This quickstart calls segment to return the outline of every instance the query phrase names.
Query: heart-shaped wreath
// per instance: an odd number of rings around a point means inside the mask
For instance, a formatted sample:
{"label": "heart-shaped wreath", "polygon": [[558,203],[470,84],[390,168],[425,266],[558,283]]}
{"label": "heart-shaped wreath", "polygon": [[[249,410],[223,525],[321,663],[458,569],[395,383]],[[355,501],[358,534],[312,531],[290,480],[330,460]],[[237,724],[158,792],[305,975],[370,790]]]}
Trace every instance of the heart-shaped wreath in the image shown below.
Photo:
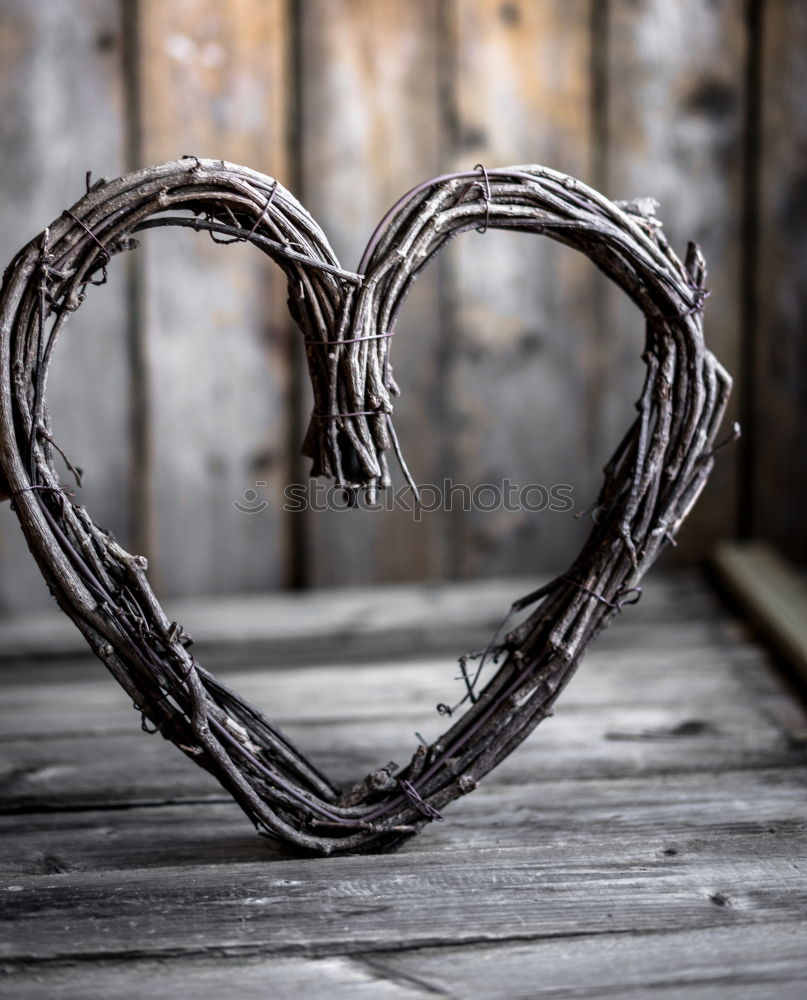
{"label": "heart-shaped wreath", "polygon": [[[238,165],[188,157],[111,181],[102,180],[17,255],[5,274],[0,297],[0,456],[5,483],[30,548],[56,600],[152,726],[218,779],[262,832],[311,853],[391,850],[440,815],[442,807],[470,790],[547,716],[591,640],[625,604],[638,600],[640,579],[689,512],[713,465],[715,438],[730,390],[730,377],[703,345],[704,265],[700,252],[690,243],[685,264],[672,253],[654,217],[641,203],[615,204],[579,181],[538,165],[448,174],[417,186],[393,206],[375,230],[355,274],[342,269],[316,222],[278,181]],[[47,371],[57,336],[92,284],[102,284],[112,255],[135,247],[134,233],[168,224],[208,231],[218,240],[252,242],[287,273],[290,309],[305,339],[315,406],[303,450],[313,461],[313,475],[328,475],[345,488],[376,490],[391,482],[385,455],[392,446],[409,481],[391,421],[392,397],[398,392],[389,366],[389,347],[399,309],[416,275],[449,239],[466,230],[500,228],[543,234],[582,252],[630,296],[646,317],[645,376],[636,416],[607,465],[592,532],[567,572],[512,606],[534,611],[491,649],[500,666],[480,691],[463,658],[467,707],[435,743],[418,746],[409,764],[398,773],[388,764],[345,793],[321,773],[270,720],[196,662],[188,633],[167,618],[147,581],[145,559],[128,553],[68,495],[53,464],[57,447],[45,402]]]}

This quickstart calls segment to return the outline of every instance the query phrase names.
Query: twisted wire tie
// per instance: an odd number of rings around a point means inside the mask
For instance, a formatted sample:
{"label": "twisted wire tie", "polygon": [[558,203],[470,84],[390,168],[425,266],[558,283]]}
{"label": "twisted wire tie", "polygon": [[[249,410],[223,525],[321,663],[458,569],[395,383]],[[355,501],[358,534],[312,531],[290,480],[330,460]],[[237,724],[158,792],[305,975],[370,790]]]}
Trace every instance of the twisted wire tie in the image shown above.
{"label": "twisted wire tie", "polygon": [[484,181],[484,185],[479,181],[474,182],[472,186],[480,190],[485,201],[485,216],[483,224],[477,228],[477,232],[483,234],[488,230],[489,222],[491,195],[490,182],[488,172],[484,165],[480,163],[475,165],[474,170],[480,170]]}
{"label": "twisted wire tie", "polygon": [[423,815],[430,820],[442,821],[444,818],[441,813],[422,798],[415,788],[408,780],[398,778],[397,782],[403,793],[416,809]]}
{"label": "twisted wire tie", "polygon": [[[169,720],[164,719],[161,723],[157,723],[153,728],[149,728],[146,710],[152,707],[158,707],[166,703],[167,699],[177,693],[181,687],[188,679],[197,666],[195,659],[192,655],[187,668],[163,691],[156,697],[145,700],[142,705],[134,703],[133,708],[141,714],[141,730],[148,735],[153,735],[161,731],[162,726]],[[142,626],[142,620],[137,623]]]}
{"label": "twisted wire tie", "polygon": [[304,339],[304,344],[309,344],[316,345],[323,344],[333,347],[337,347],[343,344],[355,343],[365,341],[389,338],[394,337],[394,330],[388,332],[351,338],[346,338],[336,341],[331,341],[324,339]]}
{"label": "twisted wire tie", "polygon": [[311,417],[315,419],[326,420],[335,419],[343,417],[352,417],[369,415],[376,416],[384,416],[384,411],[373,410],[375,411],[360,411],[339,413],[327,414],[312,413]]}
{"label": "twisted wire tie", "polygon": [[13,491],[13,495],[17,495],[29,491],[36,491],[51,492],[57,494],[69,496],[75,496],[75,494],[63,485],[58,487],[44,484],[32,485]]}
{"label": "twisted wire tie", "polygon": [[268,195],[263,209],[250,230],[248,234],[244,239],[244,242],[248,242],[255,233],[260,224],[266,216],[274,198],[278,185],[277,179],[275,179]]}
{"label": "twisted wire tie", "polygon": [[[246,243],[250,241],[261,223],[266,216],[271,205],[279,182],[275,179],[266,200],[263,209],[257,217],[250,230],[244,235],[239,235],[229,239],[224,239],[216,238],[215,232],[210,233],[213,242],[221,244]],[[293,245],[299,245],[287,241],[285,245],[290,248]],[[208,216],[209,221],[215,221]],[[241,229],[243,234],[243,226]]]}
{"label": "twisted wire tie", "polygon": [[104,267],[111,259],[111,255],[107,249],[92,230],[88,227],[84,221],[67,209],[65,213],[82,228],[83,228],[100,249],[104,256]]}
{"label": "twisted wire tie", "polygon": [[711,295],[711,290],[690,285],[692,289],[695,300],[695,304],[689,309],[677,314],[673,318],[681,319],[703,311],[705,306],[705,302]]}
{"label": "twisted wire tie", "polygon": [[632,587],[630,588],[620,587],[615,596],[616,600],[612,601],[601,595],[577,581],[564,575],[558,578],[567,583],[588,594],[599,602],[619,612],[624,606],[636,604],[640,600],[642,593],[642,587]]}

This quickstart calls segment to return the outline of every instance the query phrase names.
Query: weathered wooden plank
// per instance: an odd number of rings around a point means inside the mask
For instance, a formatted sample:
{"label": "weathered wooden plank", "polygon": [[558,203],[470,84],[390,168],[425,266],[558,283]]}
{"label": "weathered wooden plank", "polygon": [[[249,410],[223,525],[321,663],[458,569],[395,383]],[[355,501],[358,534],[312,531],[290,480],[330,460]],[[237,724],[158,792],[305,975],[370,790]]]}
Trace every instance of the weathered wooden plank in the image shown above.
{"label": "weathered wooden plank", "polygon": [[[292,644],[321,650],[324,644],[335,649],[346,643],[356,643],[364,636],[383,641],[390,651],[404,636],[410,642],[419,634],[426,646],[428,635],[441,642],[441,633],[454,642],[458,634],[481,635],[473,629],[478,622],[485,640],[514,600],[536,588],[535,578],[511,578],[495,581],[469,581],[459,586],[452,583],[439,583],[418,587],[390,585],[220,597],[212,599],[196,598],[166,602],[167,613],[184,623],[199,645],[241,646],[252,643],[278,644],[278,648]],[[0,622],[0,654],[7,657],[83,652],[87,644],[69,620],[57,611],[9,618]],[[656,601],[652,593],[642,609],[642,614]]]}
{"label": "weathered wooden plank", "polygon": [[184,991],[201,1000],[219,1000],[220,996],[236,994],[246,1000],[263,1000],[269,983],[275,996],[318,995],[396,1000],[432,996],[478,998],[506,995],[509,1000],[531,1000],[535,997],[602,997],[605,989],[618,990],[621,997],[680,997],[685,988],[687,1000],[723,1000],[728,992],[739,1000],[754,1000],[773,995],[779,1000],[802,1000],[804,980],[804,924],[775,923],[763,927],[743,926],[643,935],[592,935],[508,944],[503,943],[314,959],[295,959],[243,956],[237,961],[211,958],[175,959],[169,962],[142,960],[8,967],[4,982],[9,1000],[23,1000],[44,996],[58,1000],[80,995],[87,1000],[100,1000],[123,995],[138,1000],[163,994],[177,996]]}
{"label": "weathered wooden plank", "polygon": [[[198,642],[195,647],[198,660],[215,672],[267,670],[290,667],[355,664],[370,662],[392,665],[439,656],[453,669],[460,651],[485,649],[496,627],[486,620],[471,626],[394,628],[357,631],[349,628],[331,635],[305,634],[306,622],[301,621],[295,634],[290,629],[276,639],[229,645],[213,642]],[[655,625],[633,625],[626,620],[618,627],[599,635],[592,652],[616,656],[644,645],[650,655],[674,648],[683,656],[715,648],[713,644],[718,633],[724,631],[732,649],[737,645],[727,626],[710,626],[704,623]],[[63,656],[56,654],[36,661],[36,672],[42,684],[98,676],[99,665],[92,657],[78,654]],[[30,658],[2,657],[2,674],[10,684],[22,678],[34,666]],[[737,668],[748,658],[759,660],[762,654],[747,648],[737,657]],[[747,628],[738,624],[733,631],[747,640]]]}
{"label": "weathered wooden plank", "polygon": [[[265,647],[258,654],[310,654],[317,657],[366,651],[373,655],[398,652],[415,653],[432,649],[462,650],[484,646],[514,600],[535,589],[545,578],[511,578],[430,584],[416,587],[391,585],[193,599],[166,601],[167,613],[184,624],[202,649],[226,644],[231,651],[252,645]],[[633,626],[643,630],[645,642],[656,644],[656,625],[677,622],[680,642],[699,641],[718,616],[720,605],[700,577],[690,572],[671,576],[653,576],[646,582],[641,603],[626,610],[597,642],[596,649],[606,644],[623,647],[636,644]],[[87,649],[84,640],[67,617],[54,610],[0,619],[0,658],[71,654]]]}
{"label": "weathered wooden plank", "polygon": [[[20,248],[84,193],[86,171],[116,177],[124,168],[125,125],[122,114],[121,29],[119,6],[98,0],[61,1],[37,5],[20,0],[4,0],[0,5],[0,162],[0,272]],[[127,411],[126,266],[118,261],[111,268],[107,288],[90,288],[85,305],[67,325],[55,354],[48,394],[55,435],[73,461],[85,471],[85,486],[77,493],[99,523],[111,528],[125,543],[129,535]],[[51,598],[25,545],[16,517],[6,503],[0,508],[0,611],[52,606]]]}
{"label": "weathered wooden plank", "polygon": [[803,499],[807,492],[807,375],[807,351],[803,325],[807,312],[807,239],[804,156],[807,139],[807,113],[802,96],[807,86],[807,10],[802,4],[773,0],[762,4],[761,102],[757,156],[759,160],[757,223],[756,323],[751,376],[753,397],[752,462],[753,532],[779,546],[791,559],[807,559],[807,524],[803,515]]}
{"label": "weathered wooden plank", "polygon": [[[274,665],[267,671],[236,663],[232,653],[225,670],[218,671],[231,687],[278,719],[312,722],[317,720],[403,717],[408,720],[419,713],[428,719],[437,703],[456,700],[461,687],[455,659],[449,655],[419,660],[351,662],[349,666],[337,662],[307,667]],[[687,644],[682,648],[673,646],[675,631],[669,629],[665,647],[610,651],[594,649],[587,657],[576,678],[564,694],[560,709],[606,709],[610,706],[626,707],[699,705],[704,707],[735,701],[745,704],[759,703],[762,692],[746,690],[744,672],[738,675],[739,663],[768,675],[768,666],[764,654],[755,649],[728,643],[724,646]],[[29,663],[27,671],[5,671],[0,686],[0,739],[44,733],[67,735],[131,731],[133,720],[131,706],[121,688],[109,678],[101,665],[89,660],[64,674],[61,661],[42,670]],[[764,693],[769,714],[772,701],[785,708],[793,700],[771,677]],[[395,688],[395,699],[390,698],[391,685]]]}
{"label": "weathered wooden plank", "polygon": [[[497,782],[510,784],[566,778],[617,778],[758,767],[794,766],[805,762],[805,746],[751,704],[714,701],[706,704],[683,700],[674,705],[592,706],[562,708],[496,770]],[[98,732],[85,736],[51,735],[12,739],[0,743],[0,792],[2,811],[63,808],[110,803],[160,802],[221,795],[216,781],[157,736],[147,740],[137,728],[137,716],[133,711],[131,728],[124,732]],[[391,759],[403,765],[415,750],[419,731],[427,741],[436,739],[445,723],[434,710],[417,714],[306,721],[277,718],[287,735],[335,780],[349,785]]]}
{"label": "weathered wooden plank", "polygon": [[[734,996],[797,995],[799,940],[807,891],[803,870],[807,825],[804,714],[789,703],[741,626],[730,624],[702,587],[664,585],[613,650],[595,649],[551,720],[483,784],[396,856],[299,862],[259,839],[214,782],[162,741],[138,737],[121,693],[93,682],[98,667],[86,658],[54,658],[30,668],[27,678],[53,681],[26,705],[23,675],[15,665],[0,678],[6,808],[58,810],[0,815],[0,860],[5,982],[21,996],[69,994],[70,986],[114,996],[125,964],[145,988],[158,980],[221,989],[221,970],[229,960],[229,988],[257,989],[256,962],[278,989],[329,989],[327,976],[345,980],[357,995],[383,995],[398,983],[429,995],[490,996],[492,962],[511,996],[533,995],[540,957],[551,966],[546,995],[592,995],[593,982],[625,995],[717,997],[722,986]],[[426,728],[415,709],[433,700],[450,664],[437,656],[419,663],[339,665],[277,670],[274,680],[247,666],[260,647],[235,645],[228,677],[257,700],[284,707],[286,731],[335,774],[352,779],[392,755],[403,759],[414,746],[413,731]],[[96,712],[109,727],[78,736],[9,738],[16,727],[85,730]],[[391,704],[384,685],[400,682],[402,696]],[[525,938],[541,954],[527,960],[519,949]],[[321,956],[346,956],[338,966],[318,965]],[[301,951],[312,957],[308,963],[281,958]],[[382,622],[384,603],[367,606]],[[462,601],[446,603],[460,617]],[[165,803],[166,786],[179,801]]]}
{"label": "weathered wooden plank", "polygon": [[[444,823],[436,824],[403,851],[407,853],[475,848],[535,846],[560,866],[584,853],[615,865],[640,858],[677,857],[683,866],[695,859],[775,858],[802,852],[807,832],[807,769],[795,767],[716,772],[705,769],[694,773],[635,778],[528,780],[526,772],[518,772],[524,784],[499,783],[494,777],[451,808]],[[70,871],[107,871],[121,873],[129,869],[270,862],[289,858],[286,848],[255,836],[234,802],[208,801],[125,808],[0,815],[0,877],[11,880],[18,874],[43,874]]]}
{"label": "weathered wooden plank", "polygon": [[0,979],[6,1000],[29,1000],[46,997],[50,1000],[108,1000],[112,997],[125,997],[129,1000],[150,1000],[158,996],[192,997],[196,1000],[219,1000],[227,996],[236,996],[241,1000],[264,1000],[269,995],[283,1000],[297,996],[326,997],[342,1000],[421,1000],[435,995],[433,991],[402,980],[393,981],[377,970],[351,958],[331,957],[311,960],[290,958],[268,959],[258,956],[240,956],[237,962],[212,958],[160,961],[141,960],[120,963],[105,961],[56,966],[39,964],[14,968],[0,968]]}
{"label": "weathered wooden plank", "polygon": [[413,975],[440,994],[460,995],[468,1000],[504,995],[510,1000],[531,1000],[535,997],[643,997],[672,996],[692,998],[746,997],[750,1000],[763,997],[801,998],[807,973],[807,924],[801,923],[719,927],[654,934],[585,936],[481,947],[427,949],[370,956],[368,963],[379,972]]}
{"label": "weathered wooden plank", "polygon": [[[598,479],[597,470],[588,467],[586,397],[588,373],[586,360],[593,331],[592,266],[569,249],[530,235],[490,232],[464,235],[446,251],[445,269],[451,315],[447,374],[449,454],[446,475],[472,489],[487,484],[501,491],[506,480],[518,487],[571,485],[575,511],[587,507]],[[450,92],[451,158],[455,169],[472,169],[478,161],[489,167],[539,162],[583,178],[590,177],[591,161],[589,4],[583,0],[547,0],[543,3],[460,0],[446,5],[448,26],[446,88]],[[452,573],[462,576],[518,571],[553,570],[566,565],[586,534],[585,522],[574,518],[572,510],[480,509],[465,511],[452,509]],[[524,498],[533,505],[540,502],[537,491]],[[488,504],[494,494],[482,492],[479,501]]]}
{"label": "weathered wooden plank", "polygon": [[[651,195],[661,203],[659,211],[667,238],[682,258],[690,238],[701,245],[708,264],[711,296],[705,307],[706,342],[732,374],[740,376],[741,277],[746,37],[745,8],[733,0],[668,2],[660,0],[607,4],[605,48],[607,77],[605,85],[607,147],[603,185],[610,197],[626,199]],[[644,336],[639,312],[616,289],[607,291],[598,347],[592,361],[599,377],[595,387],[602,395],[595,409],[597,427],[612,447],[631,418],[628,404],[639,397],[641,369],[638,360]],[[721,451],[710,482],[681,534],[678,559],[701,557],[718,536],[731,536],[735,530],[738,505],[738,448]],[[739,393],[735,393],[726,420],[735,419],[739,411]]]}
{"label": "weathered wooden plank", "polygon": [[[354,268],[370,235],[388,208],[412,186],[438,173],[439,109],[437,71],[437,1],[427,0],[391,4],[380,0],[309,0],[300,8],[302,184],[306,203],[325,230],[340,260]],[[443,575],[443,517],[439,510],[424,515],[420,523],[400,504],[389,510],[311,510],[306,514],[310,583],[321,585],[369,581],[415,580]],[[395,412],[395,427],[410,468],[418,483],[433,483],[442,471],[439,296],[436,270],[423,274],[402,311],[391,352],[396,379],[403,390]],[[412,495],[407,491],[404,502],[411,506]],[[305,419],[311,410],[307,393]]]}
{"label": "weathered wooden plank", "polygon": [[799,575],[766,544],[735,544],[725,543],[716,550],[714,562],[722,581],[729,592],[772,645],[800,675],[802,680],[807,681],[807,588]]}
{"label": "weathered wooden plank", "polygon": [[[164,594],[213,593],[264,588],[282,583],[287,575],[286,525],[282,511],[282,487],[288,480],[290,349],[291,326],[286,307],[285,281],[279,271],[250,246],[216,246],[207,237],[180,231],[150,233],[144,241],[146,349],[149,361],[155,527],[151,556],[153,578]],[[208,0],[187,0],[179,5],[143,0],[140,9],[143,162],[161,162],[187,153],[245,163],[288,183],[286,145],[288,58],[287,5],[280,0],[243,0],[225,5]],[[247,514],[233,506],[236,501],[253,512]]]}
{"label": "weathered wooden plank", "polygon": [[[596,932],[683,930],[802,919],[807,898],[807,881],[790,859],[693,862],[685,867],[668,856],[613,867],[584,856],[558,867],[538,849],[522,847],[457,852],[289,861],[259,869],[254,864],[133,871],[112,892],[108,873],[63,873],[59,875],[19,876],[4,886],[0,929],[0,956],[18,961],[82,957],[198,954],[215,947],[218,954],[347,953],[435,944],[448,939],[456,944]],[[186,916],[193,912],[193,933],[189,936]]]}

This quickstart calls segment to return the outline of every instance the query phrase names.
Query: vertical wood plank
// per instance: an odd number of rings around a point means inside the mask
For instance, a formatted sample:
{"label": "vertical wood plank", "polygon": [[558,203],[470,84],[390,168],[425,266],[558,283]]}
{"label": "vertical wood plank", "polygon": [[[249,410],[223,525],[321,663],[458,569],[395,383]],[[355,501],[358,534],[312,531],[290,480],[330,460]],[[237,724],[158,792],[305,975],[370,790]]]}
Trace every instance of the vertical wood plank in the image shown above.
{"label": "vertical wood plank", "polygon": [[[301,7],[302,169],[303,196],[345,265],[354,268],[373,229],[388,207],[409,188],[435,174],[439,168],[438,132],[439,126],[437,21],[437,0],[391,3],[386,0],[309,0]],[[310,511],[307,518],[311,557],[310,580],[316,584],[418,579],[440,575],[443,559],[441,512],[424,513],[420,524],[405,508],[386,510]],[[396,405],[395,424],[408,465],[418,483],[433,483],[440,474],[441,449],[439,363],[441,348],[437,270],[433,267],[420,277],[402,311],[391,356],[402,394]]]}
{"label": "vertical wood plank", "polygon": [[[490,232],[464,235],[445,252],[450,283],[452,343],[448,391],[450,399],[451,477],[472,489],[484,483],[501,490],[506,479],[519,487],[570,485],[575,510],[588,505],[598,477],[589,466],[585,403],[592,374],[590,366],[595,268],[573,251],[532,235]],[[587,180],[591,170],[590,6],[587,0],[546,0],[540,3],[492,0],[456,0],[451,6],[453,168],[470,170],[478,161],[489,167],[540,162]],[[587,529],[569,510],[530,511],[523,506],[516,510],[451,510],[452,571],[460,576],[559,569],[569,561]],[[535,489],[524,497],[527,505],[540,506],[543,496]],[[483,505],[495,498],[488,490],[477,497]]]}
{"label": "vertical wood plank", "polygon": [[[97,0],[59,0],[41,4],[15,0],[1,0],[0,13],[0,269],[5,267],[15,252],[85,193],[85,172],[92,169],[94,178],[119,175],[124,167],[124,119],[119,5]],[[65,328],[54,356],[48,395],[55,435],[74,463],[84,469],[84,487],[75,493],[97,522],[111,529],[125,544],[129,543],[127,403],[128,385],[126,338],[126,267],[123,261],[114,261],[106,288],[90,288],[86,302]],[[50,605],[51,600],[8,504],[0,506],[0,612]]]}
{"label": "vertical wood plank", "polygon": [[[288,477],[289,322],[285,301],[285,283],[280,273],[250,246],[217,246],[205,236],[184,232],[156,232],[144,239],[146,304],[144,311],[149,362],[154,464],[153,497],[156,513],[152,575],[162,593],[179,594],[249,590],[280,584],[286,575],[286,529],[281,490]],[[246,163],[288,184],[285,140],[288,90],[286,5],[280,0],[234,0],[225,4],[207,0],[142,0],[140,7],[143,161],[158,162],[189,154]],[[235,501],[254,511],[247,514],[233,507]]]}
{"label": "vertical wood plank", "polygon": [[755,424],[753,428],[753,533],[774,542],[789,559],[807,560],[807,522],[803,513],[807,487],[807,227],[807,11],[804,4],[769,0],[762,5],[761,104],[759,156],[757,315],[753,370],[751,380]]}
{"label": "vertical wood plank", "polygon": [[[612,0],[606,22],[607,153],[605,190],[617,200],[651,195],[660,202],[659,216],[673,248],[683,258],[689,238],[701,245],[708,265],[711,296],[705,306],[705,333],[707,344],[735,377],[735,388],[726,419],[726,432],[739,411],[741,301],[740,290],[743,209],[744,93],[747,46],[744,5],[731,0],[683,0],[674,4],[660,0]],[[613,441],[624,418],[609,401],[629,393],[627,373],[638,390],[633,364],[643,339],[643,324],[636,308],[609,290],[598,363],[602,379],[601,429]],[[720,453],[711,479],[679,537],[676,559],[704,557],[720,537],[732,537],[736,530],[739,448],[729,446]]]}

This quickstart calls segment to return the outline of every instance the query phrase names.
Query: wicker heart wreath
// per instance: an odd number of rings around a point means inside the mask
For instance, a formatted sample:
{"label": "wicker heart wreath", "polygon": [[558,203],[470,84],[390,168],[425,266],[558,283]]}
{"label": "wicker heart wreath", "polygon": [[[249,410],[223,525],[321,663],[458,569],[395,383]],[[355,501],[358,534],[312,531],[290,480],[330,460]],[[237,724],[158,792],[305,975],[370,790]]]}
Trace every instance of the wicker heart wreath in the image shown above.
{"label": "wicker heart wreath", "polygon": [[[111,181],[101,181],[17,255],[5,274],[0,297],[0,457],[5,483],[29,546],[57,601],[151,725],[220,781],[262,833],[316,854],[391,850],[436,818],[447,803],[468,792],[546,717],[590,642],[625,604],[638,599],[638,582],[666,542],[671,541],[711,472],[717,432],[732,382],[702,342],[705,263],[692,243],[684,264],[672,253],[654,217],[639,203],[617,205],[573,178],[535,165],[450,174],[418,185],[383,217],[355,274],[341,268],[318,225],[278,182],[239,165],[188,157]],[[415,276],[450,238],[466,230],[496,228],[543,234],[582,252],[629,295],[646,317],[645,378],[635,418],[607,465],[591,534],[567,572],[513,606],[535,609],[495,647],[499,667],[480,691],[467,673],[466,708],[435,743],[418,746],[409,764],[398,773],[388,764],[345,792],[328,780],[268,719],[194,660],[189,634],[167,618],[147,581],[145,559],[125,551],[79,504],[70,500],[54,465],[57,449],[45,401],[47,371],[57,336],[92,284],[103,283],[111,256],[136,245],[132,234],[163,225],[182,225],[209,232],[220,241],[249,241],[274,260],[287,274],[290,310],[304,337],[316,404],[303,449],[313,460],[313,474],[330,476],[345,488],[374,490],[390,483],[385,455],[391,447],[401,459],[391,420],[392,396],[398,393],[387,359],[396,317]]]}

